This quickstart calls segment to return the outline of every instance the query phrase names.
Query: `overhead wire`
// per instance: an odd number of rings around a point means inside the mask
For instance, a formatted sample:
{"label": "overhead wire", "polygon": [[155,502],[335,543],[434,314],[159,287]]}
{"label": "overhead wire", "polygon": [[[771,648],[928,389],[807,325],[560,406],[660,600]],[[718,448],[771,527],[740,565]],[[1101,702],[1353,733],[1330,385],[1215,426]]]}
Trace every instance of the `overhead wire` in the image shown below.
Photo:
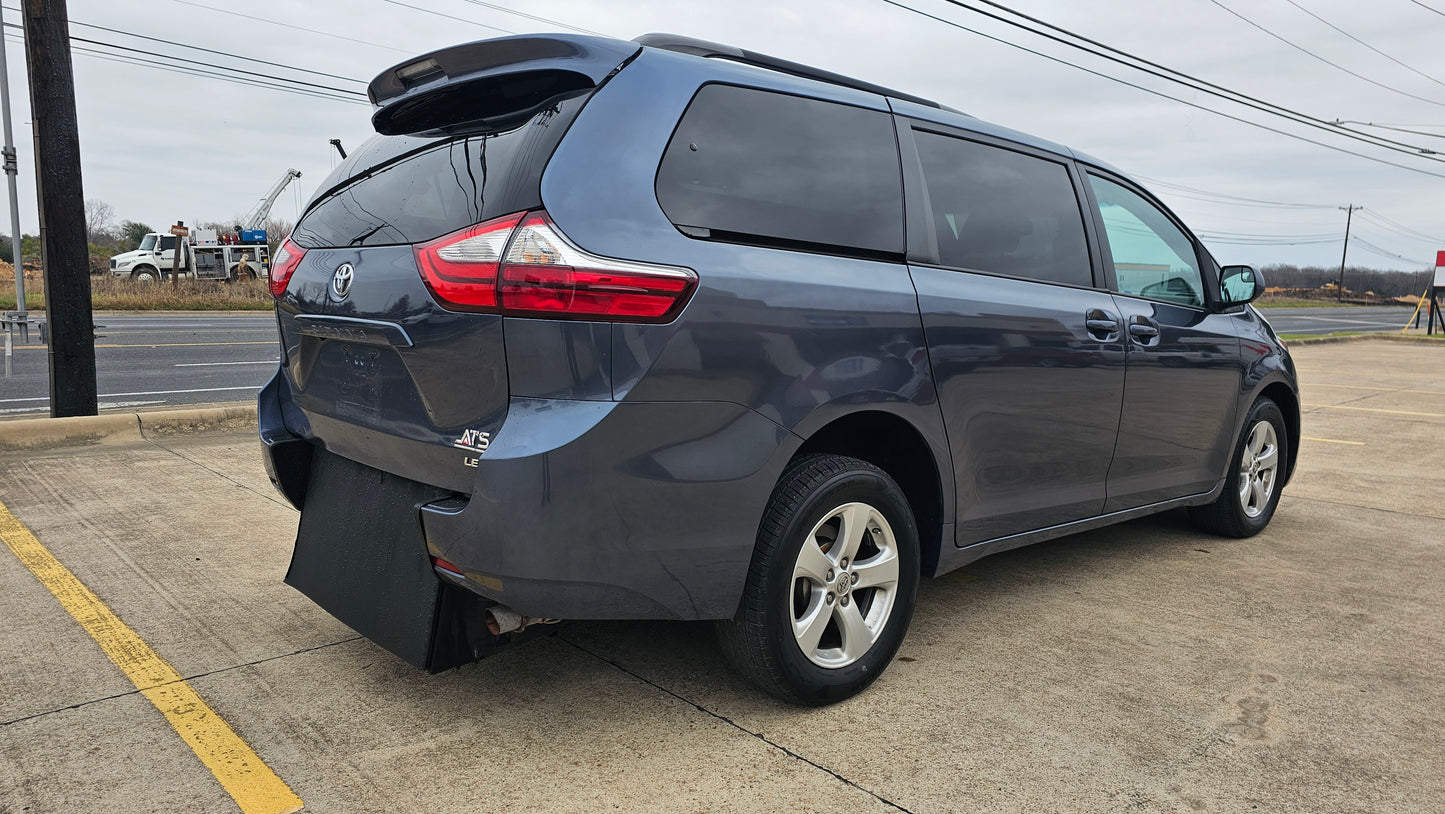
{"label": "overhead wire", "polygon": [[1445,107],[1445,102],[1434,100],[1405,91],[1377,81],[1336,63],[1299,45],[1241,14],[1218,0],[1209,0],[1209,2],[1269,36],[1313,58],[1370,84],[1397,94],[1430,104]]}
{"label": "overhead wire", "polygon": [[1418,0],[1411,0],[1409,1],[1420,7],[1442,16],[1445,16],[1445,12],[1436,9]]}
{"label": "overhead wire", "polygon": [[1411,66],[1357,37],[1306,8],[1293,0],[1284,0],[1289,4],[1344,36],[1381,56],[1434,83],[1445,86],[1445,83]]}
{"label": "overhead wire", "polygon": [[[311,97],[355,104],[368,104],[357,99],[333,95],[322,92],[243,77],[239,77],[183,65],[174,65],[122,54],[113,54],[82,46],[71,45],[71,50],[76,53],[107,61],[140,66],[186,75],[220,80],[239,85],[269,89]],[[22,44],[24,40],[17,36],[6,34],[7,40]]]}
{"label": "overhead wire", "polygon": [[600,36],[611,36],[606,34],[559,21],[509,8],[481,0],[464,0],[468,3],[536,21],[558,26],[582,33]]}
{"label": "overhead wire", "polygon": [[[293,71],[358,83],[366,86],[366,81],[340,75],[298,67],[281,63],[195,45],[83,22],[71,19],[69,24],[100,30],[125,36],[222,56],[242,61],[282,68]],[[20,9],[4,6],[5,10],[19,12]]]}
{"label": "overhead wire", "polygon": [[408,50],[385,45],[378,42],[343,36],[335,33],[282,22],[274,19],[251,15],[198,3],[191,0],[171,0],[177,3],[214,12],[260,22],[289,29],[318,35],[340,40],[379,48],[409,55],[414,52]]}
{"label": "overhead wire", "polygon": [[1315,208],[1329,209],[1334,208],[1334,204],[1314,204],[1285,202],[1268,200],[1215,192],[1141,176],[1135,176],[1151,185],[1207,197],[1222,199],[1226,201],[1287,208],[1317,209]]}
{"label": "overhead wire", "polygon": [[[1445,179],[1445,174],[1416,167],[1320,141],[1227,113],[1113,76],[984,32],[905,4],[896,0],[882,0],[882,2],[993,41],[1116,83],[1120,84],[1249,126],[1346,154],[1409,171]],[[1073,47],[1082,47],[1036,31],[1034,33],[1062,42]],[[986,13],[963,5],[955,0],[944,0],[980,13]],[[1342,131],[1336,128],[1325,128],[1344,136],[1351,131]],[[1127,63],[1121,63],[1136,69],[1143,70]],[[1367,142],[1377,146],[1385,146],[1375,142]],[[1103,55],[1088,51],[1098,56]],[[1010,24],[1016,24],[1006,20]]]}
{"label": "overhead wire", "polygon": [[516,34],[519,32],[509,29],[503,28],[462,17],[452,15],[426,8],[405,3],[398,0],[382,0],[382,2],[420,12],[489,29],[507,34]]}
{"label": "overhead wire", "polygon": [[[1423,151],[1417,145],[1348,129],[1331,122],[1209,81],[1147,59],[1014,9],[993,0],[977,1],[1078,42],[1041,31],[1029,25],[982,9],[961,0],[942,0],[947,3],[993,20],[1124,66],[1243,106],[1252,108],[1343,137],[1418,157]],[[1228,115],[1160,92],[1150,92],[1221,115]],[[1039,53],[1005,40],[1001,40],[952,22],[965,30],[1035,53]],[[1094,72],[1064,60],[1039,54],[1079,69]],[[927,16],[933,16],[890,0],[883,0]],[[1124,84],[1138,86],[1105,74],[1097,74]]]}

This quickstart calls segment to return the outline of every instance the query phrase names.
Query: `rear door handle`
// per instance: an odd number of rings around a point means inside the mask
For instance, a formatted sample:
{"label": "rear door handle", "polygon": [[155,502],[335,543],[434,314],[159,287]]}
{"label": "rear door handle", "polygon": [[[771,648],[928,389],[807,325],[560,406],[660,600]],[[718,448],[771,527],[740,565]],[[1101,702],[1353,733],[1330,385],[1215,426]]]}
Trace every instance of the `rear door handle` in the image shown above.
{"label": "rear door handle", "polygon": [[1119,330],[1119,324],[1116,318],[1099,309],[1092,309],[1086,313],[1086,327],[1089,333],[1102,340],[1111,339]]}

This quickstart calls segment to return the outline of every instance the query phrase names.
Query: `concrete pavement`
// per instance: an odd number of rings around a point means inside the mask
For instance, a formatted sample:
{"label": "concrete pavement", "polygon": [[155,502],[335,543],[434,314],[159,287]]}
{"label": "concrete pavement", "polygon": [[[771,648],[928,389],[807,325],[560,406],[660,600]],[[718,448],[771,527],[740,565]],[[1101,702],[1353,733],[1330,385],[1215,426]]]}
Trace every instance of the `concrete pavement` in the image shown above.
{"label": "concrete pavement", "polygon": [[[135,436],[121,443],[0,454],[0,499],[46,548],[175,669],[313,811],[1122,811],[1434,812],[1445,797],[1445,543],[1445,469],[1445,348],[1370,341],[1295,347],[1306,403],[1300,466],[1270,530],[1245,542],[1201,535],[1174,513],[990,557],[921,587],[915,624],[890,671],[861,697],[823,710],[795,710],[762,697],[727,670],[705,625],[674,623],[568,623],[550,636],[442,676],[426,677],[355,635],[282,583],[298,516],[270,491],[249,431]],[[0,547],[0,783],[0,812],[237,811],[237,806],[170,726],[20,561]]]}

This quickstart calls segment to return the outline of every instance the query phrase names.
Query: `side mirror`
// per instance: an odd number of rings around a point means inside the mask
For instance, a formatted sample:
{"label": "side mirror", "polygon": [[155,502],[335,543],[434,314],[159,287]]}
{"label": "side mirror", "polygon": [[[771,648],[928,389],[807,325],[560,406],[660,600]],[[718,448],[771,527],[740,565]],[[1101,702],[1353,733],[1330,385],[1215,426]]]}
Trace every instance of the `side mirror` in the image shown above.
{"label": "side mirror", "polygon": [[1266,288],[1263,275],[1249,266],[1235,265],[1221,268],[1220,285],[1221,302],[1226,308],[1252,302],[1261,296]]}

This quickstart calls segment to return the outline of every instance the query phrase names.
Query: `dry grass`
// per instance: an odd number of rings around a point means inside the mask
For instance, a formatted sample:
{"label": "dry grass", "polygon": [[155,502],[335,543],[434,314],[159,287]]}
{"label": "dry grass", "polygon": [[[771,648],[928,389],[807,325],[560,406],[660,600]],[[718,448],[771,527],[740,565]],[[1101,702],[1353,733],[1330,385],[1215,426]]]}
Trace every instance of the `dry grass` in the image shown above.
{"label": "dry grass", "polygon": [[[246,281],[230,284],[220,282],[181,279],[176,287],[169,281],[162,283],[143,283],[126,278],[102,275],[91,277],[93,310],[143,311],[156,310],[270,310],[275,306],[265,280]],[[27,309],[34,311],[44,311],[43,282],[39,272],[28,267],[25,272]],[[14,291],[14,271],[12,265],[0,262],[0,310],[14,310],[16,303]]]}

